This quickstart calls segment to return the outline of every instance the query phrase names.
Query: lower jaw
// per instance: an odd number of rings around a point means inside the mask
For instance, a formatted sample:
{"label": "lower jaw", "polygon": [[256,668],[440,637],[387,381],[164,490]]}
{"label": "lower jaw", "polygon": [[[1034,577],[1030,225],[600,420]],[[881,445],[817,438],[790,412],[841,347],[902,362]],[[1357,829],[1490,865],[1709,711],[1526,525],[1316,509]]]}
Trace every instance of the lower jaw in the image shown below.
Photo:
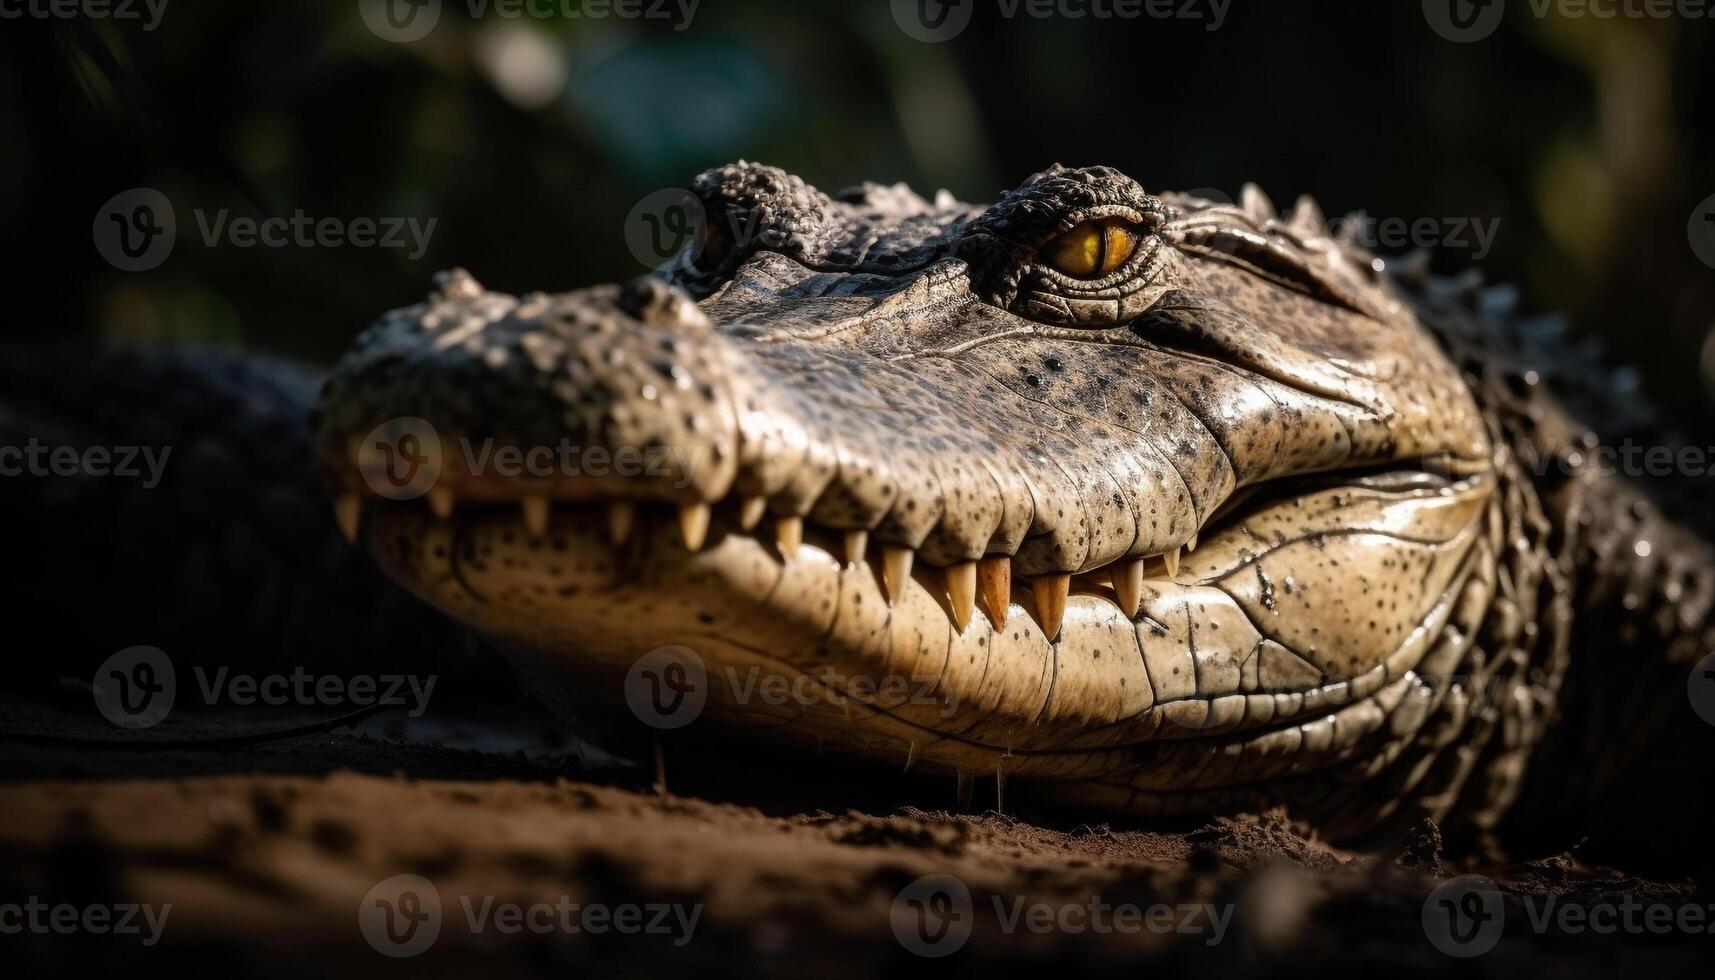
{"label": "lower jaw", "polygon": [[[1209,759],[1246,742],[1312,726],[1387,693],[1397,675],[1380,665],[1358,678],[1307,680],[1288,693],[1261,677],[1260,639],[1230,595],[1212,586],[1156,579],[1146,583],[1142,612],[1135,622],[1121,612],[1111,592],[1083,577],[1075,579],[1058,640],[1052,643],[1035,619],[1028,589],[1017,589],[1004,617],[979,610],[961,632],[953,624],[945,580],[938,569],[919,567],[891,600],[873,550],[859,563],[843,561],[840,541],[811,531],[794,558],[717,519],[704,548],[687,552],[673,528],[645,524],[616,548],[597,508],[557,507],[545,535],[531,536],[510,510],[474,509],[443,521],[416,504],[375,507],[366,536],[388,574],[433,605],[569,679],[589,701],[625,704],[629,681],[666,646],[690,650],[706,686],[706,702],[693,724],[942,771],[998,771],[1029,777],[1092,779],[1135,772],[1144,758],[1152,770],[1141,788],[1180,789],[1227,778],[1210,772]],[[1195,642],[1186,631],[1192,606],[1200,620]]]}

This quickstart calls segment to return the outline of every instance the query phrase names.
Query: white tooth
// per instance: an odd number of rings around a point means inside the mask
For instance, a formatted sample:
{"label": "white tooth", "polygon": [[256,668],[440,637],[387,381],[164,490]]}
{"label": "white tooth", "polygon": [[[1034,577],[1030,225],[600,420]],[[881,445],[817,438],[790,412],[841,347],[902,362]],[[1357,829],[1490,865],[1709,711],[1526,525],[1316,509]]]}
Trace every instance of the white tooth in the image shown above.
{"label": "white tooth", "polygon": [[1136,618],[1141,603],[1145,559],[1123,559],[1113,565],[1111,575],[1116,597],[1120,608],[1128,618]]}
{"label": "white tooth", "polygon": [[887,595],[887,602],[891,607],[902,595],[910,576],[915,553],[909,548],[895,545],[884,545],[882,550],[883,564],[883,582]]}
{"label": "white tooth", "polygon": [[551,512],[551,504],[546,494],[531,494],[524,497],[521,502],[523,517],[527,533],[534,538],[540,538],[547,533]]}
{"label": "white tooth", "polygon": [[1172,579],[1177,577],[1180,563],[1181,551],[1180,547],[1176,547],[1162,554],[1162,558],[1166,567],[1168,578]]}
{"label": "white tooth", "polygon": [[427,495],[429,504],[432,511],[438,518],[445,520],[452,515],[455,504],[455,497],[453,492],[449,487],[437,486],[430,489]]}
{"label": "white tooth", "polygon": [[1184,547],[1185,552],[1188,554],[1194,552],[1198,546],[1199,538],[1199,533],[1193,533]]}
{"label": "white tooth", "polygon": [[847,567],[855,567],[864,561],[867,544],[867,531],[863,530],[845,531],[844,538],[844,550]]}
{"label": "white tooth", "polygon": [[977,563],[972,560],[948,566],[945,571],[947,588],[952,614],[957,631],[962,634],[971,619],[974,608],[977,588]]}
{"label": "white tooth", "polygon": [[746,498],[741,504],[740,517],[740,527],[747,532],[754,529],[760,522],[766,511],[767,499],[761,496]]}
{"label": "white tooth", "polygon": [[699,501],[680,505],[679,520],[684,544],[691,552],[701,548],[706,538],[711,516],[711,508],[709,504]]}
{"label": "white tooth", "polygon": [[776,538],[778,550],[783,557],[789,560],[796,558],[802,542],[803,530],[803,518],[799,516],[787,516],[776,519]]}
{"label": "white tooth", "polygon": [[608,524],[611,542],[619,545],[628,539],[633,529],[635,522],[636,506],[634,501],[626,500],[615,500],[610,502],[608,510]]}
{"label": "white tooth", "polygon": [[358,531],[362,508],[362,500],[358,494],[348,493],[340,496],[336,499],[335,508],[337,522],[348,542],[355,543]]}

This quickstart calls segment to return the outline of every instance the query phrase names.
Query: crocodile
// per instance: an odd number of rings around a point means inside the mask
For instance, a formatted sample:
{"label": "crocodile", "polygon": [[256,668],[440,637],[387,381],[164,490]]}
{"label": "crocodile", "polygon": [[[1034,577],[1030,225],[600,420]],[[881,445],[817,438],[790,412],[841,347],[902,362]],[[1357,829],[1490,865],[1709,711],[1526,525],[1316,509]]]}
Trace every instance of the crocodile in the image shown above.
{"label": "crocodile", "polygon": [[[1705,539],[1599,460],[1597,435],[1548,383],[1559,340],[1533,343],[1509,297],[1429,275],[1421,261],[1383,260],[1332,226],[1310,197],[1283,214],[1253,185],[1235,203],[1158,192],[1109,167],[1051,167],[984,206],[875,183],[830,195],[778,168],[742,162],[703,172],[690,186],[699,232],[675,260],[635,282],[517,296],[487,290],[462,269],[440,275],[428,301],[384,315],[331,372],[315,413],[315,451],[341,526],[395,582],[563,686],[616,705],[650,656],[693,669],[705,701],[698,729],[971,779],[992,774],[1083,814],[1156,818],[1285,807],[1332,838],[1356,840],[1431,819],[1460,833],[1488,835],[1531,800],[1536,819],[1569,822],[1637,793],[1638,774],[1687,751],[1687,675],[1710,647],[1715,565]],[[793,697],[758,696],[776,681]]]}

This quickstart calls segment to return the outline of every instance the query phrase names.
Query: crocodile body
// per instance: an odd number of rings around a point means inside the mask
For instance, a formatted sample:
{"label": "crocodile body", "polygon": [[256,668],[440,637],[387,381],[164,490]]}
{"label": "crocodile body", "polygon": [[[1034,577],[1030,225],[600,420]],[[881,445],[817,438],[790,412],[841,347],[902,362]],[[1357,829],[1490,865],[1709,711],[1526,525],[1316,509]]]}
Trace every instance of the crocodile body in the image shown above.
{"label": "crocodile body", "polygon": [[[668,647],[691,650],[706,682],[705,729],[926,770],[1016,780],[1080,812],[1157,818],[1282,806],[1340,839],[1363,840],[1430,817],[1466,837],[1490,837],[1510,814],[1576,834],[1675,807],[1666,773],[1694,773],[1707,737],[1685,704],[1686,673],[1709,649],[1715,562],[1703,540],[1588,457],[1599,438],[1567,407],[1604,410],[1602,392],[1565,404],[1547,391],[1561,353],[1493,295],[1386,263],[1333,233],[1308,198],[1284,217],[1253,187],[1238,206],[1147,192],[1117,170],[1051,168],[986,207],[870,184],[832,197],[775,168],[736,163],[696,179],[706,230],[681,259],[637,283],[517,297],[487,291],[463,271],[442,275],[429,302],[390,313],[363,335],[325,383],[313,419],[315,456],[344,528],[407,590],[592,701],[618,706],[642,654]],[[385,483],[406,454],[398,419],[420,419],[435,442],[427,481]],[[548,449],[549,469],[500,473],[497,452]],[[756,696],[773,679],[798,693],[783,700]],[[616,473],[624,453],[648,465]]]}

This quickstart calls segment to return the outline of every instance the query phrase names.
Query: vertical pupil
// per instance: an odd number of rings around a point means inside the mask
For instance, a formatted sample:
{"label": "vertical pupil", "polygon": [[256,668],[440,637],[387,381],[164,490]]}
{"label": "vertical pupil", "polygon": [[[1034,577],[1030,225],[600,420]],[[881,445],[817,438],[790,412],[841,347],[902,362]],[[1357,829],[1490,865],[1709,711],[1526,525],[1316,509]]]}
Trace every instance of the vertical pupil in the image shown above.
{"label": "vertical pupil", "polygon": [[1106,229],[1099,227],[1091,229],[1096,238],[1096,253],[1094,267],[1094,274],[1099,276],[1106,272],[1108,245],[1108,235]]}

